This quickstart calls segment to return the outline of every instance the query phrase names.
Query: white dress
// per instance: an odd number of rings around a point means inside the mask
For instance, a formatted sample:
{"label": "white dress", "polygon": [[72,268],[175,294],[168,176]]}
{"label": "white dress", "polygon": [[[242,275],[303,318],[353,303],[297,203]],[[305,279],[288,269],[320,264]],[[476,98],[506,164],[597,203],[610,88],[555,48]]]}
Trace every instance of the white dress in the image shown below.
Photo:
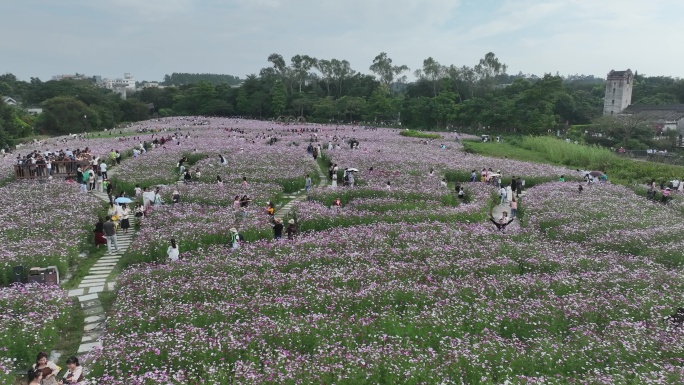
{"label": "white dress", "polygon": [[506,189],[506,198],[508,202],[512,201],[513,196],[513,192],[510,186],[507,186]]}
{"label": "white dress", "polygon": [[337,186],[337,173],[333,173],[332,180],[332,184],[331,186],[334,190]]}
{"label": "white dress", "polygon": [[179,251],[178,244],[176,248],[174,248],[171,246],[168,247],[167,252],[168,257],[170,261],[174,261],[174,262],[179,260]]}

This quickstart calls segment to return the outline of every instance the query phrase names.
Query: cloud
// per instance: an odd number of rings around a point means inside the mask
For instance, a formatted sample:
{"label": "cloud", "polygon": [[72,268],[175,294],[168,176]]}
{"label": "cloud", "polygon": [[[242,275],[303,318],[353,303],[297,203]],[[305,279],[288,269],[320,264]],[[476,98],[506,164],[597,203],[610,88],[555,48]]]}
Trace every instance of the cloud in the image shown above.
{"label": "cloud", "polygon": [[308,54],[315,57],[347,59],[355,70],[366,73],[374,57],[383,50],[398,64],[406,64],[414,71],[429,55],[445,65],[474,65],[488,52],[493,52],[509,67],[509,71],[541,74],[545,72],[579,73],[602,75],[612,68],[633,68],[645,73],[684,76],[678,63],[684,60],[684,53],[674,49],[684,37],[678,18],[684,9],[684,2],[672,0],[550,0],[387,0],[113,0],[108,2],[72,0],[49,3],[39,0],[0,3],[0,13],[10,15],[0,28],[12,38],[0,41],[3,57],[1,72],[10,71],[25,79],[31,76],[47,77],[56,73],[73,72],[118,76],[124,72],[132,72],[140,79],[153,80],[173,71],[227,73],[244,76],[269,65],[266,59],[270,53],[281,53],[288,61],[294,54]]}

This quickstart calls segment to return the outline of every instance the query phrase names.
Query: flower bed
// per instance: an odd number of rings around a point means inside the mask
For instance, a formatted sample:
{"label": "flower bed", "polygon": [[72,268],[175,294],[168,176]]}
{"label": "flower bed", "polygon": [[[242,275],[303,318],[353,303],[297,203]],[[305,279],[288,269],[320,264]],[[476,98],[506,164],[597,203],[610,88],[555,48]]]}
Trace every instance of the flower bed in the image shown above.
{"label": "flower bed", "polygon": [[92,239],[92,225],[97,217],[97,210],[102,207],[100,201],[93,196],[80,191],[77,184],[53,180],[41,183],[35,182],[15,182],[0,188],[0,193],[3,197],[5,210],[0,213],[0,245],[0,284],[11,283],[11,270],[13,266],[22,265],[26,268],[37,266],[45,267],[53,265],[59,268],[60,274],[64,275],[68,267],[78,255],[81,246]]}
{"label": "flower bed", "polygon": [[0,364],[0,380],[3,374],[15,367],[26,367],[34,362],[37,351],[49,351],[53,348],[68,317],[71,301],[67,296],[67,292],[54,287],[33,284],[7,287],[0,288],[0,306],[3,310],[0,314]]}
{"label": "flower bed", "polygon": [[609,383],[631,381],[646,383],[682,375],[678,365],[684,334],[666,329],[660,320],[680,301],[684,274],[640,258],[612,253],[586,252],[585,248],[565,242],[540,240],[530,233],[513,238],[479,224],[459,225],[430,223],[358,226],[315,233],[292,242],[251,244],[233,253],[219,247],[193,253],[188,261],[162,266],[147,266],[127,271],[120,278],[119,296],[104,339],[104,350],[95,353],[94,373],[100,384],[118,384],[153,379],[175,383],[198,382],[223,384],[236,383],[437,383],[570,382]]}

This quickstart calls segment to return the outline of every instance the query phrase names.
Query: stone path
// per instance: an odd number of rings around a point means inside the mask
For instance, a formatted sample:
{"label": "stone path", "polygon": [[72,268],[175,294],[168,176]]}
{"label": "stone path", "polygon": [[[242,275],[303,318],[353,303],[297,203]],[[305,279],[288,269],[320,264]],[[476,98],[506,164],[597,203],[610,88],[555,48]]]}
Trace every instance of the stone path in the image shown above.
{"label": "stone path", "polygon": [[[491,213],[492,217],[496,220],[502,217],[503,212],[506,211],[510,218],[510,207],[508,203],[502,204],[504,205],[499,204],[494,206]],[[507,229],[516,229],[520,227],[520,221],[516,218],[511,224],[507,226]],[[525,191],[521,191],[520,197],[524,197],[527,193]],[[489,224],[494,226],[491,223]]]}
{"label": "stone path", "polygon": [[[115,281],[116,277],[111,274],[121,257],[130,246],[135,234],[135,228],[133,224],[126,235],[119,228],[117,236],[119,251],[112,254],[105,254],[93,265],[81,282],[78,288],[69,291],[68,295],[79,299],[85,318],[84,333],[78,350],[79,354],[89,353],[94,347],[101,347],[100,336],[104,333],[106,316],[101,302],[99,298],[99,293],[115,289]],[[94,195],[104,202],[109,203],[109,199],[106,193],[100,192],[93,192]],[[130,221],[134,222],[134,217],[130,216]]]}
{"label": "stone path", "polygon": [[[295,203],[303,201],[307,199],[307,195],[305,190],[301,190],[295,195],[289,195],[284,197],[292,199],[276,211],[273,218],[278,218],[284,221],[284,220],[292,211],[293,207]],[[325,175],[319,171],[320,180],[316,188],[321,188],[325,187],[328,183],[327,175]]]}

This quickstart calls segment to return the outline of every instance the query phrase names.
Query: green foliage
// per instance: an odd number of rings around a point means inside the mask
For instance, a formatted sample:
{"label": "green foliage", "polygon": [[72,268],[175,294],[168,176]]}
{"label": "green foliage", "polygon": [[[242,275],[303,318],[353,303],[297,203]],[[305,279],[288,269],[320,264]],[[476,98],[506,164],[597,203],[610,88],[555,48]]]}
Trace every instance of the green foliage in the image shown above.
{"label": "green foliage", "polygon": [[43,101],[43,112],[37,122],[39,128],[46,133],[61,134],[78,133],[100,128],[101,121],[96,112],[81,101],[72,97],[66,96],[60,96]]}
{"label": "green foliage", "polygon": [[223,84],[236,85],[240,84],[240,78],[235,76],[220,74],[211,74],[205,73],[201,74],[197,73],[194,74],[190,73],[175,73],[175,72],[170,75],[165,75],[162,85],[169,86],[173,85],[178,86],[202,82],[206,82],[215,85]]}
{"label": "green foliage", "polygon": [[[526,136],[519,139],[514,139],[506,143],[485,143],[468,141],[464,142],[467,151],[495,157],[502,157],[542,163],[548,163],[589,170],[599,170],[605,172],[612,181],[625,184],[642,183],[652,178],[665,179],[684,176],[684,167],[651,162],[634,160],[622,157],[604,148],[596,146],[577,145],[550,137],[536,137]],[[530,187],[528,180],[526,178],[526,187]]]}
{"label": "green foliage", "polygon": [[432,139],[441,139],[441,134],[423,132],[415,130],[405,129],[400,132],[401,137],[402,136],[419,138]]}

